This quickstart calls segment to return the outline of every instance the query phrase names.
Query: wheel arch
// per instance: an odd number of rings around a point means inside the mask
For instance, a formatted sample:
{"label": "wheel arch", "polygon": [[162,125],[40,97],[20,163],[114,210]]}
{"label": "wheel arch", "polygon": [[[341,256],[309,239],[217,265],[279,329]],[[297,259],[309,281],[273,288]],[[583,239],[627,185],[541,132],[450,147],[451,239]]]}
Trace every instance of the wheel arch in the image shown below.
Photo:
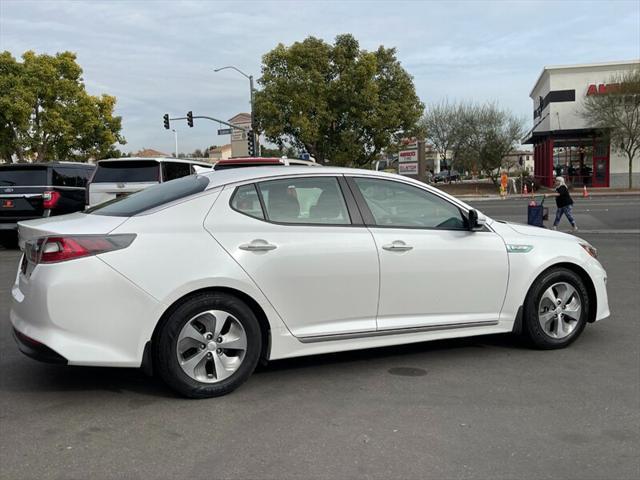
{"label": "wheel arch", "polygon": [[177,299],[163,312],[154,329],[151,338],[147,343],[144,350],[142,365],[142,369],[148,373],[152,373],[152,347],[157,344],[157,338],[168,318],[175,309],[185,301],[194,296],[204,293],[225,293],[236,297],[245,302],[255,315],[258,321],[261,333],[262,341],[262,348],[260,354],[260,362],[265,363],[269,359],[271,346],[271,326],[267,316],[263,309],[257,301],[245,292],[231,287],[214,286],[197,289],[187,293]]}
{"label": "wheel arch", "polygon": [[584,283],[589,295],[589,306],[587,322],[592,324],[595,320],[597,311],[597,296],[594,283],[586,270],[579,265],[575,263],[563,261],[548,266],[539,273],[531,283],[527,291],[524,299],[522,305],[524,305],[532,289],[538,280],[549,271],[558,268],[564,268],[571,271],[580,277]]}

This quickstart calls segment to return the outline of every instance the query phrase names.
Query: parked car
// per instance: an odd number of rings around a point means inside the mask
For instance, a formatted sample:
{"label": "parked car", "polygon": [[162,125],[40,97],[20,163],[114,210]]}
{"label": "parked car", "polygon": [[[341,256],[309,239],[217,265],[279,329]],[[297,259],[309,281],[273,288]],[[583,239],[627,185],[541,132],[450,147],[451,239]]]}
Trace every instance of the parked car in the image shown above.
{"label": "parked car", "polygon": [[185,159],[165,158],[140,158],[133,157],[118,159],[106,159],[97,162],[97,167],[88,187],[87,205],[92,206],[142,190],[152,185],[212,169],[212,164]]}
{"label": "parked car", "polygon": [[53,216],[75,212],[85,209],[86,185],[95,167],[91,164],[71,162],[52,162],[50,163],[18,164],[10,164],[0,165],[0,230],[17,230],[17,223],[22,220]]}
{"label": "parked car", "polygon": [[461,181],[460,173],[454,170],[450,171],[446,170],[435,174],[433,177],[433,183],[445,182],[456,181]]}
{"label": "parked car", "polygon": [[494,221],[448,194],[406,177],[374,171],[337,168],[261,167],[233,169],[190,176],[150,188],[117,201],[71,215],[19,223],[20,234],[27,241],[12,294],[10,318],[20,350],[33,358],[73,365],[140,367],[157,373],[171,387],[190,398],[224,395],[248,380],[258,361],[485,334],[524,332],[536,348],[559,349],[578,339],[586,324],[609,317],[605,271],[596,258],[598,252],[585,240],[555,231]]}
{"label": "parked car", "polygon": [[234,158],[221,160],[216,163],[213,170],[221,170],[233,168],[264,166],[311,166],[313,167],[321,165],[314,161],[301,159],[292,159],[285,157],[244,157],[240,158]]}

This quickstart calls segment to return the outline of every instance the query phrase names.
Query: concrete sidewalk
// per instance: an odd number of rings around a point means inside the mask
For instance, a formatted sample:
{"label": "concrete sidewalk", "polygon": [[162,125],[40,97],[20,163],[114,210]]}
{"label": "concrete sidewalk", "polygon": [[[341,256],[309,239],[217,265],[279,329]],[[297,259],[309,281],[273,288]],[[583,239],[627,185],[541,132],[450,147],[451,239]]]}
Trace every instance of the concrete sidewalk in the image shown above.
{"label": "concrete sidewalk", "polygon": [[[605,191],[589,192],[587,198],[598,197],[638,196],[640,196],[640,190],[634,190],[630,191]],[[498,200],[503,198],[497,194],[488,195],[462,194],[456,195],[452,195],[462,200],[469,201]],[[505,197],[504,200],[529,200],[533,197],[538,197],[543,195],[546,193],[553,193],[550,189],[549,191],[537,192],[533,194],[529,193],[527,195],[515,194],[510,194]],[[581,191],[577,190],[571,193],[573,198],[584,198]]]}

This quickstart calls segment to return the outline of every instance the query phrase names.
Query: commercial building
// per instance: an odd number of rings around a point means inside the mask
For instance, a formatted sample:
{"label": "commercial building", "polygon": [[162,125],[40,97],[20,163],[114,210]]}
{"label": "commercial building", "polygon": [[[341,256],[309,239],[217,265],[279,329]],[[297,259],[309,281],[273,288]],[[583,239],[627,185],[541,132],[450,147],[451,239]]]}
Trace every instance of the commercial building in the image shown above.
{"label": "commercial building", "polygon": [[[586,185],[590,187],[619,187],[626,186],[628,181],[628,160],[624,155],[608,142],[603,132],[589,126],[581,114],[585,98],[590,95],[606,94],[607,85],[614,76],[640,67],[640,60],[565,66],[550,66],[543,69],[530,94],[533,104],[534,126],[523,143],[534,145],[534,174],[543,186],[552,186],[555,175],[564,175],[571,184],[579,186]],[[640,177],[640,159],[636,158],[633,166],[634,176]],[[634,178],[636,185],[639,178]]]}

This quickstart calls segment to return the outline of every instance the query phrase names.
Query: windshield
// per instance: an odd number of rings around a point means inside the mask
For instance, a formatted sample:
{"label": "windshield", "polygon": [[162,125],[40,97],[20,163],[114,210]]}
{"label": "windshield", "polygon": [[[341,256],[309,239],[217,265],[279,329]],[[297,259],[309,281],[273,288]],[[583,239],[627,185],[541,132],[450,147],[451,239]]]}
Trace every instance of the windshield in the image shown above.
{"label": "windshield", "polygon": [[99,163],[94,177],[91,183],[116,183],[139,182],[155,182],[159,181],[159,171],[160,173],[159,163],[155,161],[104,161]]}
{"label": "windshield", "polygon": [[85,213],[108,216],[116,216],[129,217],[188,196],[204,191],[209,183],[209,179],[204,176],[191,175],[147,188],[139,192],[125,197],[117,198],[111,201],[103,203],[85,211]]}
{"label": "windshield", "polygon": [[47,186],[48,182],[47,175],[47,167],[2,167],[0,170],[0,186]]}

